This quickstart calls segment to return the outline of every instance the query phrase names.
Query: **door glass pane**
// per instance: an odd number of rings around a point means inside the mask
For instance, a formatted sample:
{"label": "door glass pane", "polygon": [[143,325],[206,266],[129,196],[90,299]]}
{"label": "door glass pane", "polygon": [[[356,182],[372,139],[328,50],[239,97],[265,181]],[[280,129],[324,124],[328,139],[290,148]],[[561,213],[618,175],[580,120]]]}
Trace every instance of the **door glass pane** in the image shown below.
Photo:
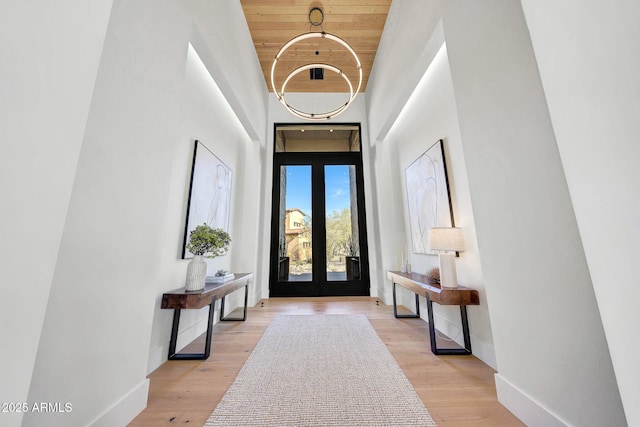
{"label": "door glass pane", "polygon": [[325,206],[326,228],[326,281],[333,281],[356,280],[360,279],[359,236],[355,165],[325,165]]}
{"label": "door glass pane", "polygon": [[311,166],[306,164],[301,166],[281,166],[280,175],[280,201],[278,281],[312,281],[312,231],[311,214],[312,210],[311,193]]}

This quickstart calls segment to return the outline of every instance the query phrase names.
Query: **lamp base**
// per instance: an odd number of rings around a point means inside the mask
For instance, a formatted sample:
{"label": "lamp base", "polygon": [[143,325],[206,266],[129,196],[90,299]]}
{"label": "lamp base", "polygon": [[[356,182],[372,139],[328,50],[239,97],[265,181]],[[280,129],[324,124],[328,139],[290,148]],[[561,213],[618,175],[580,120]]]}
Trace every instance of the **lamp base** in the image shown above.
{"label": "lamp base", "polygon": [[455,253],[447,253],[439,252],[440,277],[440,281],[441,287],[454,288],[458,288],[457,280],[455,260]]}

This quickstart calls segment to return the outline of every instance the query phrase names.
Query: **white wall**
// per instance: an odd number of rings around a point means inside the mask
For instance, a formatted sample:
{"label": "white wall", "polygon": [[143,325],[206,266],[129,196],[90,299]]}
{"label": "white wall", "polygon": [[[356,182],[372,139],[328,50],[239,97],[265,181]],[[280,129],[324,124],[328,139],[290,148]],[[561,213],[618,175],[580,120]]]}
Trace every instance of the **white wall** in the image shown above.
{"label": "white wall", "polygon": [[[84,1],[68,1],[63,4],[46,1],[15,1],[3,1],[0,22],[0,219],[0,300],[4,302],[0,315],[0,332],[3,344],[0,354],[0,402],[26,402],[47,302],[49,294],[77,163],[111,7],[112,0],[102,0],[89,3]],[[21,413],[0,413],[0,424],[6,426],[21,425]]]}
{"label": "white wall", "polygon": [[233,110],[252,140],[264,145],[265,127],[267,116],[267,87],[248,27],[240,2],[224,0],[185,0],[184,3],[190,13],[197,31],[191,37],[191,41]]}
{"label": "white wall", "polygon": [[392,304],[392,291],[385,274],[389,269],[400,270],[401,254],[406,247],[405,243],[401,188],[402,184],[396,173],[398,161],[398,151],[393,149],[393,144],[388,144],[376,144],[370,148],[372,154],[369,164],[372,171],[374,188],[373,201],[373,210],[368,210],[368,220],[373,222],[373,226],[368,231],[368,235],[371,241],[369,245],[370,251],[376,262],[371,262],[372,287],[376,289],[376,295],[386,304]]}
{"label": "white wall", "polygon": [[480,3],[448,1],[443,20],[477,233],[477,237],[491,318],[498,368],[497,386],[500,401],[529,425],[576,425],[585,426],[624,425],[625,421],[610,357],[559,154],[529,36],[519,2],[508,0],[493,0]]}
{"label": "white wall", "polygon": [[635,317],[637,310],[635,303],[639,298],[636,243],[640,238],[640,146],[637,141],[640,130],[640,51],[638,47],[640,3],[620,0],[606,2],[569,0],[560,2],[523,0],[522,4],[531,36],[554,129],[598,303],[628,423],[633,426],[640,425],[640,377],[637,372],[637,355],[640,350],[640,324]]}
{"label": "white wall", "polygon": [[[442,1],[429,0],[421,2],[392,2],[366,90],[366,111],[369,128],[370,157],[369,166],[376,173],[371,173],[372,209],[367,219],[371,222],[369,237],[376,245],[370,245],[372,287],[376,287],[376,293],[388,304],[391,300],[391,290],[386,277],[386,268],[393,264],[397,270],[400,264],[400,254],[406,240],[403,234],[404,227],[398,190],[403,183],[388,171],[390,165],[396,165],[398,153],[387,144],[380,144],[396,121],[442,45],[444,37],[440,20]],[[395,204],[387,205],[384,195],[396,195]]]}
{"label": "white wall", "polygon": [[[187,53],[181,109],[181,140],[179,144],[175,144],[171,172],[172,179],[167,196],[167,215],[162,235],[173,236],[173,245],[164,246],[163,259],[170,260],[181,256],[194,141],[198,140],[232,169],[232,193],[230,221],[230,232],[232,236],[232,244],[228,255],[207,260],[209,276],[219,269],[237,272],[255,272],[257,261],[257,248],[255,244],[258,216],[254,214],[259,207],[256,193],[245,189],[259,186],[259,159],[255,158],[258,144],[251,141],[241,123],[234,113],[194,48],[190,45]],[[151,372],[167,360],[173,310],[160,310],[162,293],[183,286],[185,277],[184,267],[189,261],[185,260],[177,263],[162,263],[159,273],[162,278],[159,282],[149,354],[147,372]],[[198,311],[192,310],[182,311],[177,346],[178,351],[206,330],[208,307]],[[243,291],[227,297],[227,312],[234,308],[233,300],[243,304]],[[259,289],[253,284],[249,292],[254,296]],[[215,306],[218,315],[220,306],[219,301]],[[255,297],[248,302],[253,305]]]}
{"label": "white wall", "polygon": [[[124,425],[145,406],[148,383],[146,379],[150,345],[160,346],[169,338],[171,312],[158,314],[159,298],[163,291],[181,287],[188,262],[179,259],[179,246],[182,240],[185,204],[194,138],[202,139],[235,171],[246,170],[240,166],[245,155],[259,150],[261,142],[252,143],[223,102],[214,99],[206,85],[207,76],[185,67],[189,42],[201,35],[195,43],[210,49],[219,39],[210,44],[183,3],[161,0],[131,2],[119,0],[114,3],[88,119],[31,385],[29,401],[71,402],[74,411],[64,414],[28,414],[23,425]],[[226,89],[250,111],[266,117],[262,100],[266,93],[246,94],[245,80],[263,79],[258,68],[226,80]],[[238,28],[239,4],[234,4],[229,12],[228,16],[209,9],[197,20],[231,32]],[[258,198],[254,173],[247,179],[236,172],[233,184],[235,211],[240,200],[247,201],[246,191]],[[251,45],[242,44],[248,34],[223,41],[238,43],[232,57],[218,56],[214,59],[233,65],[241,61],[239,52],[251,53]],[[238,259],[240,248],[232,247],[232,253],[212,263],[247,267],[247,263]],[[246,226],[235,219],[231,232],[233,239],[236,228]],[[247,235],[241,235],[233,244],[247,242]],[[198,316],[186,316],[185,328]],[[246,252],[255,264],[255,251]]]}
{"label": "white wall", "polygon": [[[480,306],[468,306],[473,353],[480,359],[492,367],[496,368],[488,306],[475,233],[475,227],[453,89],[447,56],[446,47],[443,45],[386,137],[378,144],[383,153],[376,169],[379,188],[378,198],[381,221],[384,225],[381,240],[385,252],[382,258],[383,270],[399,270],[401,262],[399,255],[402,251],[408,252],[413,271],[424,274],[432,268],[438,266],[438,256],[417,254],[411,252],[411,232],[409,227],[407,194],[404,177],[406,168],[439,139],[443,138],[453,213],[456,226],[462,228],[465,239],[465,249],[456,261],[459,285],[477,289],[480,295]],[[435,305],[434,309],[436,327],[462,345],[463,341],[459,308]],[[403,304],[413,310],[414,305],[413,294],[399,289],[398,293],[404,295]],[[421,315],[426,319],[427,313],[425,301],[421,298]],[[388,279],[384,289],[390,293],[390,285]],[[381,188],[382,184],[391,188]]]}
{"label": "white wall", "polygon": [[367,116],[370,127],[370,137],[371,145],[383,139],[399,115],[442,43],[443,39],[440,21],[442,6],[442,0],[423,0],[421,1],[400,1],[392,2],[367,86]]}

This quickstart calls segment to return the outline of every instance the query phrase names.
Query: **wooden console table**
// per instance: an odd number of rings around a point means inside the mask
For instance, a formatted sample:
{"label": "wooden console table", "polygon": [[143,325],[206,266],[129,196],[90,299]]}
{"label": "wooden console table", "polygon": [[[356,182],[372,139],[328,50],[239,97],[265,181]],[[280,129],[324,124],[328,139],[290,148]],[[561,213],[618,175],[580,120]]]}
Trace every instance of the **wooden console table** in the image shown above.
{"label": "wooden console table", "polygon": [[[168,356],[168,360],[205,360],[210,356],[211,341],[215,304],[216,300],[221,298],[220,315],[220,321],[245,321],[247,316],[248,287],[253,277],[253,273],[237,273],[233,279],[223,283],[207,283],[202,291],[194,292],[186,292],[184,287],[163,294],[161,306],[162,309],[174,309],[173,323]],[[186,353],[176,354],[176,344],[179,326],[180,314],[182,309],[200,309],[209,305],[208,321],[204,353]],[[244,287],[245,289],[243,318],[230,318],[224,316],[225,297],[231,293]]]}
{"label": "wooden console table", "polygon": [[[428,319],[431,347],[432,352],[437,355],[472,355],[468,319],[466,305],[479,305],[479,293],[475,290],[463,287],[451,288],[442,288],[439,284],[433,283],[424,275],[416,273],[404,273],[397,271],[390,271],[386,274],[393,284],[393,299],[394,317],[399,318],[420,318],[419,295],[425,296],[427,303]],[[442,305],[460,305],[464,343],[464,348],[437,348],[432,302]],[[415,293],[416,315],[397,315],[396,285],[399,285]]]}

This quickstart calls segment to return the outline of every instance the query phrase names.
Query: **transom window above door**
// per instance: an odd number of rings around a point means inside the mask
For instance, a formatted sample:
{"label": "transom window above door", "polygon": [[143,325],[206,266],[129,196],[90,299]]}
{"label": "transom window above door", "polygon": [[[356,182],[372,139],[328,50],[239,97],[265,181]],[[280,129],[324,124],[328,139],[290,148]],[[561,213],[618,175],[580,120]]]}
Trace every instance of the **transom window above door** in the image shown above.
{"label": "transom window above door", "polygon": [[360,152],[360,126],[351,124],[321,125],[314,125],[303,124],[299,125],[276,125],[275,130],[275,153],[312,152]]}

